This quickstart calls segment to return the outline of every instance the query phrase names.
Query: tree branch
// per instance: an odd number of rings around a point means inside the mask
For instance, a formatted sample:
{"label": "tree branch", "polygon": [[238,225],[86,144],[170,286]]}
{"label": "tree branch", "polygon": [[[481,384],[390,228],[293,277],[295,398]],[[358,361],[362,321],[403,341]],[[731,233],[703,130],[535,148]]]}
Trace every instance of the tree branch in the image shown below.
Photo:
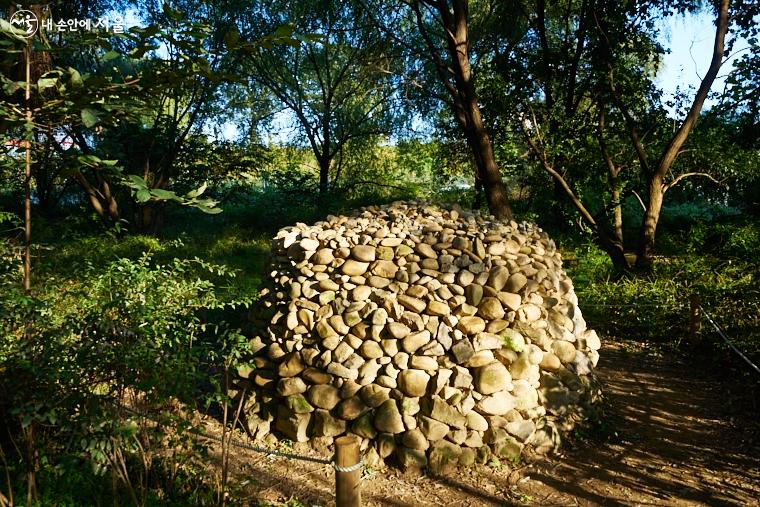
{"label": "tree branch", "polygon": [[656,174],[661,178],[669,170],[681,147],[689,135],[697,121],[705,100],[723,62],[723,56],[725,44],[725,39],[729,25],[729,0],[721,0],[718,12],[712,58],[709,68],[701,82],[687,116],[666,147],[658,164]]}
{"label": "tree branch", "polygon": [[668,183],[663,185],[663,192],[667,192],[667,191],[675,186],[681,181],[687,178],[697,176],[706,178],[718,185],[722,185],[722,182],[718,180],[711,175],[707,173],[703,172],[688,172],[680,175]]}

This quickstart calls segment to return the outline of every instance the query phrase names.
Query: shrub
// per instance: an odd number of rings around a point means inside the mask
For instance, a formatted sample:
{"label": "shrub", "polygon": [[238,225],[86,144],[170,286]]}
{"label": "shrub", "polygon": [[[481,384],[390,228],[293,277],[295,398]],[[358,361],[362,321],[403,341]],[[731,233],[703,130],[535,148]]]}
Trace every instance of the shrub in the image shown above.
{"label": "shrub", "polygon": [[[212,368],[232,367],[244,348],[245,339],[225,321],[225,310],[248,301],[222,301],[208,277],[234,277],[227,268],[192,259],[156,264],[148,253],[136,260],[118,259],[99,271],[92,267],[83,270],[80,283],[57,284],[29,297],[20,290],[17,269],[0,274],[0,412],[9,426],[8,437],[0,441],[4,457],[19,454],[18,462],[38,471],[41,488],[59,486],[61,477],[97,477],[110,472],[120,485],[111,494],[130,496],[134,503],[145,504],[151,496],[186,495],[203,489],[192,479],[194,470],[200,466],[204,450],[195,443],[188,430],[193,427],[193,409],[197,400],[220,399],[220,389],[213,389],[207,379]],[[90,481],[92,488],[83,487],[73,493],[81,501],[92,502],[94,498],[82,499],[89,494],[101,498],[105,494],[97,481]],[[173,452],[170,460],[160,459],[160,450],[170,441]]]}

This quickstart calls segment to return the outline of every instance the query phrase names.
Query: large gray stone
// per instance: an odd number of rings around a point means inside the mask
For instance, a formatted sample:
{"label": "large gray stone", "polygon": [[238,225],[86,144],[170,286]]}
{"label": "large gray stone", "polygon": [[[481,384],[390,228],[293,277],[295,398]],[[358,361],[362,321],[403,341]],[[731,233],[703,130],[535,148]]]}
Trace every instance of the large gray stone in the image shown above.
{"label": "large gray stone", "polygon": [[400,433],[405,430],[402,417],[399,411],[395,400],[389,399],[381,404],[376,411],[374,421],[374,426],[380,431],[385,433],[394,434]]}

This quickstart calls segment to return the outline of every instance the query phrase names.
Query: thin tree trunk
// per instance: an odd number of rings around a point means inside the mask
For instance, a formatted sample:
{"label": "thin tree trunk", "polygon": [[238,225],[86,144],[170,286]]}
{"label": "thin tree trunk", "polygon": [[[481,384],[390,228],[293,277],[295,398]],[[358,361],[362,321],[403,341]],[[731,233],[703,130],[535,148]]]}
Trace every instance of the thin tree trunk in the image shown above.
{"label": "thin tree trunk", "polygon": [[26,72],[25,95],[25,102],[26,110],[25,115],[27,126],[27,137],[25,141],[25,201],[24,199],[25,233],[24,264],[24,290],[28,296],[31,292],[31,146],[32,142],[31,133],[32,122],[31,99],[31,85],[30,80],[32,47],[30,42],[25,49],[26,54],[25,65]]}
{"label": "thin tree trunk", "polygon": [[614,221],[614,227],[615,235],[620,244],[624,246],[623,220],[621,196],[619,185],[619,181],[617,177],[615,177],[610,180],[613,205]]}
{"label": "thin tree trunk", "polygon": [[[25,49],[25,105],[26,109],[25,116],[27,127],[25,162],[25,200],[24,204],[25,214],[25,220],[24,277],[23,281],[24,291],[27,296],[31,296],[31,147],[32,139],[30,135],[32,131],[31,90],[31,59],[33,50],[30,40]],[[27,505],[31,505],[37,500],[37,489],[36,476],[38,457],[35,434],[35,424],[33,420],[24,430],[27,457]],[[31,340],[30,330],[32,322],[27,322],[24,336],[25,340]],[[34,361],[34,354],[31,360]]]}
{"label": "thin tree trunk", "polygon": [[319,196],[320,200],[324,199],[328,193],[329,187],[329,175],[330,163],[331,161],[329,157],[323,155],[319,159]]}
{"label": "thin tree trunk", "polygon": [[612,236],[605,230],[604,225],[599,223],[581,201],[565,179],[553,166],[551,162],[548,160],[546,152],[542,150],[533,138],[531,138],[528,132],[524,130],[525,138],[534,153],[541,163],[547,173],[553,178],[555,182],[564,192],[579,213],[582,219],[591,229],[594,233],[596,242],[609,256],[616,270],[620,272],[629,270],[630,266],[626,258],[622,242]]}
{"label": "thin tree trunk", "polygon": [[649,200],[644,217],[637,261],[637,265],[644,267],[650,266],[655,244],[657,227],[663,203],[664,189],[664,177],[671,168],[681,148],[696,124],[705,100],[722,64],[725,44],[725,37],[728,31],[729,23],[729,0],[721,0],[718,10],[714,46],[710,66],[701,82],[687,116],[668,144],[663,152],[656,169],[650,176],[648,186]]}
{"label": "thin tree trunk", "polygon": [[[77,171],[74,176],[76,180],[84,190],[93,208],[105,223],[115,223],[120,219],[118,204],[111,192],[110,185],[106,178],[102,177],[98,170],[93,170],[97,187],[90,183],[81,171]],[[74,128],[72,131],[73,136],[83,154],[90,154],[91,151],[82,132],[79,128]]]}
{"label": "thin tree trunk", "polygon": [[614,218],[614,229],[615,235],[620,244],[624,246],[623,220],[620,187],[620,176],[621,168],[617,166],[609,152],[604,136],[605,122],[606,117],[605,113],[604,104],[600,104],[600,114],[597,129],[597,138],[600,148],[601,153],[608,171],[608,178],[612,199]]}

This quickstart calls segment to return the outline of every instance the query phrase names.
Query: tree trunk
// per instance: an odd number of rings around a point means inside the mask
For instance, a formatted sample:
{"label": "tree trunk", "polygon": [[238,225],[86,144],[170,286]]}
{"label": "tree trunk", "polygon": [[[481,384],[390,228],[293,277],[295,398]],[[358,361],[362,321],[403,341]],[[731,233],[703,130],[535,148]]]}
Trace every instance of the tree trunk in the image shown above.
{"label": "tree trunk", "polygon": [[599,223],[572,189],[566,179],[555,168],[549,160],[546,152],[542,150],[533,138],[524,130],[525,138],[533,152],[540,161],[545,170],[554,180],[557,185],[566,195],[579,213],[582,219],[594,233],[596,242],[609,256],[616,270],[620,272],[629,270],[630,266],[626,258],[622,241],[608,234],[604,223]]}
{"label": "tree trunk", "polygon": [[469,58],[468,21],[468,2],[464,0],[454,0],[453,18],[445,5],[438,9],[445,27],[449,27],[447,40],[449,53],[454,63],[455,80],[464,111],[467,125],[465,135],[469,145],[474,154],[478,173],[482,182],[490,212],[496,217],[502,219],[512,219],[512,213],[500,172],[495,160],[492,143],[484,125],[473,80]]}
{"label": "tree trunk", "polygon": [[597,138],[600,148],[601,153],[608,171],[608,178],[612,199],[614,218],[614,232],[618,242],[624,247],[623,221],[621,196],[620,187],[620,178],[621,168],[617,166],[609,152],[604,136],[606,114],[605,111],[606,104],[601,104],[599,120],[597,127]]}
{"label": "tree trunk", "polygon": [[470,132],[466,137],[469,141],[470,147],[475,153],[476,169],[484,190],[489,210],[496,218],[512,220],[512,213],[499,169],[495,160],[492,144],[483,124],[477,104],[473,100],[469,122]]}
{"label": "tree trunk", "polygon": [[138,210],[138,224],[140,232],[153,236],[159,236],[166,222],[166,207],[164,202],[149,202],[140,206]]}
{"label": "tree trunk", "polygon": [[650,179],[648,188],[649,200],[644,216],[641,233],[641,241],[637,258],[637,265],[643,268],[647,268],[651,266],[656,236],[657,227],[662,207],[664,194],[663,180],[657,173]]}
{"label": "tree trunk", "polygon": [[619,186],[619,182],[617,178],[613,178],[610,183],[612,188],[611,189],[613,205],[614,221],[614,227],[615,235],[620,244],[624,246],[623,220],[621,196]]}
{"label": "tree trunk", "polygon": [[324,156],[319,157],[319,196],[320,200],[325,198],[329,189],[329,172],[331,161],[328,156],[322,155]]}
{"label": "tree trunk", "polygon": [[595,229],[596,242],[608,255],[613,264],[613,266],[618,273],[621,273],[629,270],[631,266],[625,256],[624,244],[616,238],[611,238],[601,226]]}
{"label": "tree trunk", "polygon": [[729,0],[721,0],[717,14],[714,46],[710,65],[701,82],[688,113],[682,124],[673,136],[664,150],[655,171],[649,176],[648,193],[649,201],[645,211],[637,260],[637,265],[645,268],[650,267],[656,238],[656,231],[663,202],[664,190],[664,177],[670,170],[680,150],[696,124],[705,100],[722,64],[725,45],[725,39],[729,26]]}
{"label": "tree trunk", "polygon": [[473,209],[478,210],[482,207],[482,191],[483,187],[479,172],[476,171],[474,182],[474,190]]}

